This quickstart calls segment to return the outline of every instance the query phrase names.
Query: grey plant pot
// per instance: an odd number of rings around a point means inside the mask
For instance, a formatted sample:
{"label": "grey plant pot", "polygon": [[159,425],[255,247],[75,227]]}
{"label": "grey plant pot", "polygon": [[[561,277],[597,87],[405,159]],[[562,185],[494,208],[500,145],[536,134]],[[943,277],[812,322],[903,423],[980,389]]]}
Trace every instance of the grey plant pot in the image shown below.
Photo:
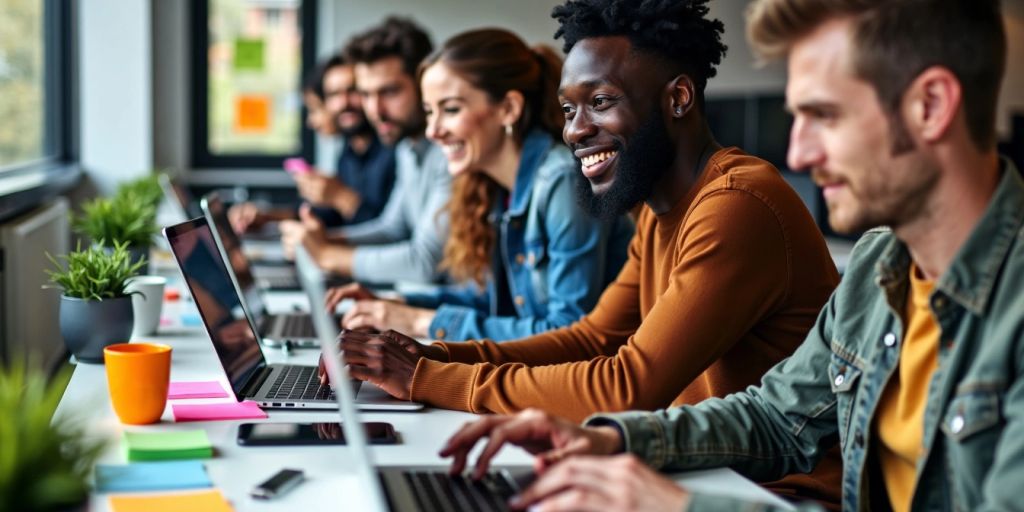
{"label": "grey plant pot", "polygon": [[131,296],[126,296],[98,301],[70,297],[62,295],[59,316],[60,329],[66,345],[79,362],[94,363],[103,363],[103,348],[116,343],[125,343],[129,341],[132,333],[134,320]]}

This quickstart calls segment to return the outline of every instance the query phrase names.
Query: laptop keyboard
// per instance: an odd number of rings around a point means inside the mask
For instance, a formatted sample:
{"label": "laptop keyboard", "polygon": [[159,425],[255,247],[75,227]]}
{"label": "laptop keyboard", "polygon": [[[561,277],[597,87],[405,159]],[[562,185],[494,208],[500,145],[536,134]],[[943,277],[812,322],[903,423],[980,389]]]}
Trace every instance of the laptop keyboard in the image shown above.
{"label": "laptop keyboard", "polygon": [[508,511],[507,501],[521,488],[525,486],[525,482],[517,482],[507,471],[493,471],[477,482],[465,474],[453,476],[444,471],[403,471],[402,474],[412,490],[420,510],[428,511],[472,510],[477,511]]}
{"label": "laptop keyboard", "polygon": [[317,337],[311,316],[307,315],[290,315],[285,317],[282,331],[282,336],[288,338],[315,338]]}
{"label": "laptop keyboard", "polygon": [[321,385],[317,373],[317,367],[287,366],[278,376],[267,394],[267,399],[280,400],[334,400],[334,394],[329,385]]}

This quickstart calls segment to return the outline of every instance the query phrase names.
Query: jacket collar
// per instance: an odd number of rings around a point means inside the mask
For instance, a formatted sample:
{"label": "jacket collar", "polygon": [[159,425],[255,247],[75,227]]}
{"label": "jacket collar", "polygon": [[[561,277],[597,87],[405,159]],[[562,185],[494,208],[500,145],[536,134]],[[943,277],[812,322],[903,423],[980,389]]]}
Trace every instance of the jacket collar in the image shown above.
{"label": "jacket collar", "polygon": [[552,137],[539,129],[535,129],[528,134],[524,141],[514,187],[507,214],[511,216],[518,216],[523,215],[528,207],[533,188],[535,175],[549,149],[553,144]]}
{"label": "jacket collar", "polygon": [[[1011,161],[1001,158],[1003,174],[985,212],[964,244],[958,251],[950,266],[939,279],[936,288],[976,315],[984,315],[1000,270],[1022,226],[1024,207],[1024,180]],[[902,289],[909,270],[910,258],[909,252],[903,242],[894,237],[883,253],[877,266],[878,284],[891,293]]]}

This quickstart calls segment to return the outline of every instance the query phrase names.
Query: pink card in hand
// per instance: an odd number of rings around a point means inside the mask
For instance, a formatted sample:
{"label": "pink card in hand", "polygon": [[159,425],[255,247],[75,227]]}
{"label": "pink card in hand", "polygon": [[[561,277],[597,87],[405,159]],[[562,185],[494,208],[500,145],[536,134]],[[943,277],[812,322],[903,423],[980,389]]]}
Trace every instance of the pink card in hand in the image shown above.
{"label": "pink card in hand", "polygon": [[262,419],[267,418],[267,414],[254,402],[228,403],[185,405],[172,405],[172,411],[176,422],[245,419]]}
{"label": "pink card in hand", "polygon": [[169,388],[168,399],[216,398],[225,398],[229,396],[218,381],[184,381],[182,382],[171,382]]}

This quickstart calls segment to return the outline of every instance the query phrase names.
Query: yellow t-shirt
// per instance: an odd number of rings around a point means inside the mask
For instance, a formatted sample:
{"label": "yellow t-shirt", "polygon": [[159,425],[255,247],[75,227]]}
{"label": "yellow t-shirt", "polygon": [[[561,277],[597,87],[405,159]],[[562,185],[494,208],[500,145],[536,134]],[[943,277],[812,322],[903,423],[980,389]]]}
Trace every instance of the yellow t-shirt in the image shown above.
{"label": "yellow t-shirt", "polygon": [[877,412],[875,425],[880,466],[892,508],[897,512],[910,510],[912,496],[917,480],[917,462],[924,453],[923,441],[924,416],[931,378],[937,366],[940,331],[939,326],[929,306],[929,299],[935,283],[919,276],[915,265],[910,266],[910,288],[905,308],[905,321],[906,329],[897,369],[884,390]]}

